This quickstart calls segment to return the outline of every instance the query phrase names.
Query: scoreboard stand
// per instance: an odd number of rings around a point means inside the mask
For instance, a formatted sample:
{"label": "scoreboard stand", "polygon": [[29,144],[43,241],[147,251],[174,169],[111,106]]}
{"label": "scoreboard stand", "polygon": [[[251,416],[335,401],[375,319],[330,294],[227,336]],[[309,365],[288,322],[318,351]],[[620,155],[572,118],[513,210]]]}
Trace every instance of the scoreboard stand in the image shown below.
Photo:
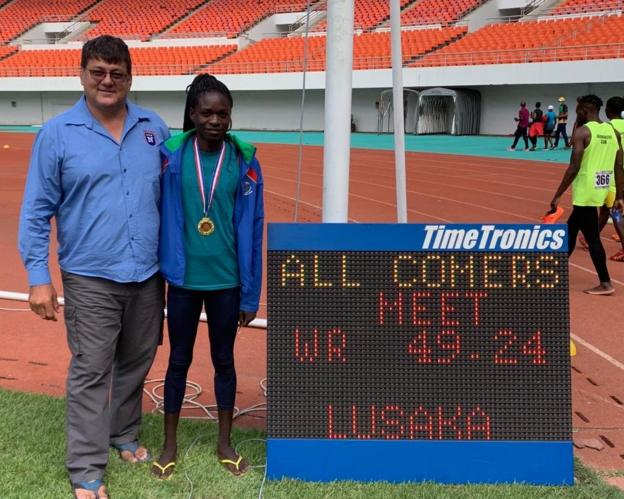
{"label": "scoreboard stand", "polygon": [[268,254],[268,411],[267,474],[270,479],[291,478],[315,481],[351,480],[366,481],[466,483],[519,482],[556,485],[573,484],[567,253],[567,230],[560,225],[270,224]]}

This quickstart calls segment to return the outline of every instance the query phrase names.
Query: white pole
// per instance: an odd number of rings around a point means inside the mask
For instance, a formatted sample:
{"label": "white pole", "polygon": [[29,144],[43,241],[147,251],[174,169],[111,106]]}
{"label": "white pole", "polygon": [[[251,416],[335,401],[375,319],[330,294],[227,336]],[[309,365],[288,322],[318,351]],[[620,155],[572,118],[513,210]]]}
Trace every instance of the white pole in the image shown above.
{"label": "white pole", "polygon": [[391,42],[392,64],[393,92],[393,105],[396,185],[397,213],[397,222],[402,223],[407,223],[406,177],[405,166],[404,110],[403,101],[403,85],[402,62],[401,33],[400,8],[400,0],[390,0],[391,26]]}
{"label": "white pole", "polygon": [[322,222],[327,223],[345,223],[348,219],[349,171],[350,151],[350,133],[351,119],[354,5],[354,0],[327,0],[327,35],[324,122],[324,150],[323,201]]}

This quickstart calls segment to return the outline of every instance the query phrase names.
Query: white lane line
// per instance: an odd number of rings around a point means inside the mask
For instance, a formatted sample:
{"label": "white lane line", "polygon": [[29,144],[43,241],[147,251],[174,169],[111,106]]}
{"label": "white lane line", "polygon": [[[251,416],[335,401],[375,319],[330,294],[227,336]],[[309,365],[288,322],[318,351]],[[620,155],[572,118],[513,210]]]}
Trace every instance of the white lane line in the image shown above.
{"label": "white lane line", "polygon": [[575,334],[571,334],[572,339],[585,347],[590,350],[597,355],[601,357],[613,365],[621,370],[624,370],[624,364],[611,356]]}
{"label": "white lane line", "polygon": [[[577,268],[588,273],[595,274],[596,274],[595,270],[590,269],[586,267],[570,262],[569,261],[569,265],[573,267]],[[611,278],[611,282],[619,285],[624,286],[624,282],[618,280],[613,278]]]}
{"label": "white lane line", "polygon": [[[390,203],[373,198],[350,193],[348,198],[356,198],[368,201],[382,205],[395,208],[396,210],[396,203]],[[451,220],[428,213],[408,208],[408,213],[412,213],[424,216],[446,223],[452,223]],[[296,199],[273,191],[269,191],[265,189],[265,191],[281,197],[294,201]],[[318,189],[323,189],[316,184],[301,182],[301,185],[303,185]],[[320,210],[323,210],[320,206],[300,201],[303,204],[314,207]],[[295,180],[281,178],[280,181],[286,182],[295,183]],[[359,221],[349,217],[349,221],[360,223]],[[264,177],[266,179],[272,176],[265,174]]]}
{"label": "white lane line", "polygon": [[[264,189],[264,193],[270,194],[290,200],[296,203],[296,198],[289,196],[270,190]],[[313,208],[322,212],[322,207],[318,205],[313,204],[300,200],[299,201],[300,204]],[[348,221],[356,223],[360,223],[359,221],[353,218],[349,217]]]}

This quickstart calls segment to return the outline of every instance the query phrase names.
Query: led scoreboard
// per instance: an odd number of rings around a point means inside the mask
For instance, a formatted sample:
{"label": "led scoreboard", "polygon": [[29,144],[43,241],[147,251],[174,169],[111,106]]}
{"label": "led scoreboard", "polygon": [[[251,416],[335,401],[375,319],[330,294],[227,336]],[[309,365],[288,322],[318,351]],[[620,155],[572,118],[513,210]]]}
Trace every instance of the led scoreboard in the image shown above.
{"label": "led scoreboard", "polygon": [[270,224],[268,254],[268,476],[322,481],[337,480],[435,481],[451,483],[516,481],[540,484],[571,484],[573,480],[569,338],[567,230],[561,225]]}

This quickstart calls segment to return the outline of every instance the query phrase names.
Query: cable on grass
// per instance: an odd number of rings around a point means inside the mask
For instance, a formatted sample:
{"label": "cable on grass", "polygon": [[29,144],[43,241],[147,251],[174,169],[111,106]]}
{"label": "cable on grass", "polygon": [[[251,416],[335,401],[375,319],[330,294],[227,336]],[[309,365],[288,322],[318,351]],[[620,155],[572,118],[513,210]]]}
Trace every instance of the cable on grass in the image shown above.
{"label": "cable on grass", "polygon": [[[205,414],[197,416],[184,415],[179,417],[186,419],[199,420],[218,420],[216,412],[217,408],[216,404],[204,404],[197,401],[203,390],[200,384],[187,380],[186,385],[188,390],[183,399],[182,409],[199,410]],[[155,384],[150,390],[144,387],[143,391],[152,401],[156,405],[152,411],[154,413],[164,414],[164,396],[158,392],[164,385],[164,379],[145,380],[145,385]],[[233,412],[233,419],[250,413],[266,411],[266,403],[264,402],[241,409],[235,406]],[[259,382],[266,398],[266,377]]]}
{"label": "cable on grass", "polygon": [[[193,494],[194,488],[194,484],[187,472],[185,469],[184,473],[186,480],[189,482],[190,488],[188,499],[191,499]],[[200,439],[200,435],[198,435],[189,446],[186,451],[183,458],[185,461],[190,451],[199,440]]]}

